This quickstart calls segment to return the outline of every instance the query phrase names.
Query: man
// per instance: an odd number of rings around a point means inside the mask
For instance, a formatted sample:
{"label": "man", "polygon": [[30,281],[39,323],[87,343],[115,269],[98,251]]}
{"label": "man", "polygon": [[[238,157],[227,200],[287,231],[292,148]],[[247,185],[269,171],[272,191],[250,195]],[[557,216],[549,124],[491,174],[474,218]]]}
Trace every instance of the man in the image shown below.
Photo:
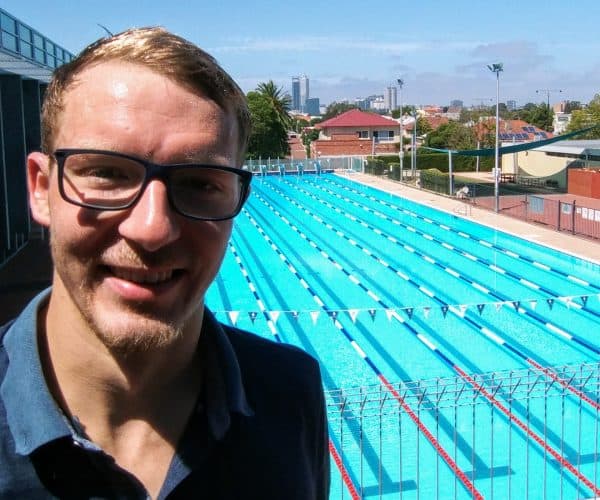
{"label": "man", "polygon": [[248,197],[251,174],[241,168],[249,132],[249,116],[243,93],[211,57],[192,44],[159,28],[134,29],[92,44],[73,61],[57,70],[48,88],[42,112],[42,151],[29,154],[27,172],[31,211],[35,220],[49,228],[54,270],[52,288],[34,299],[17,319],[0,332],[0,498],[252,498],[303,499],[327,497],[329,485],[328,445],[323,393],[317,362],[296,348],[278,345],[216,322],[202,301],[220,266],[232,228],[232,220]]}

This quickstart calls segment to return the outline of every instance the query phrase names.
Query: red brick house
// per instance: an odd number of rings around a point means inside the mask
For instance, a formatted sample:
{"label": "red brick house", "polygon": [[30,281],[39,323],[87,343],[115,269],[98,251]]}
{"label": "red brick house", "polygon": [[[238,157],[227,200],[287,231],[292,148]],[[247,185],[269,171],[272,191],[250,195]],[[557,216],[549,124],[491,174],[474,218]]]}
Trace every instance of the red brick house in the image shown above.
{"label": "red brick house", "polygon": [[353,109],[315,125],[320,132],[319,138],[311,143],[311,157],[315,158],[319,156],[364,155],[371,155],[373,151],[377,154],[391,154],[398,153],[400,141],[400,126],[397,121],[374,113],[365,112],[357,109]]}

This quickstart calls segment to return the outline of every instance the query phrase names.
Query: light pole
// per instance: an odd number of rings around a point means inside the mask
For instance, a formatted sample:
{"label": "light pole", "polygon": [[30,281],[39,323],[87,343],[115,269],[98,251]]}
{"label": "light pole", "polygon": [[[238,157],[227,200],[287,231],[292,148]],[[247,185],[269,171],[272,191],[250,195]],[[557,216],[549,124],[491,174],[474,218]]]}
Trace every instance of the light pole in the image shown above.
{"label": "light pole", "polygon": [[413,182],[415,181],[416,171],[416,147],[417,141],[416,143],[417,131],[417,110],[415,105],[414,113],[413,116],[414,116],[413,135],[412,140],[411,163],[411,173]]}
{"label": "light pole", "polygon": [[489,70],[496,74],[497,83],[496,88],[496,119],[495,142],[495,157],[494,180],[494,209],[496,213],[499,212],[499,176],[500,178],[499,169],[499,75],[503,70],[503,63],[495,63],[487,66]]}
{"label": "light pole", "polygon": [[561,93],[562,93],[562,89],[537,89],[536,92],[537,94],[544,93],[546,94],[547,98],[547,104],[548,120],[550,117],[550,93],[554,92]]}
{"label": "light pole", "polygon": [[403,114],[403,109],[402,92],[404,81],[401,79],[396,79],[399,87],[400,99],[400,146],[399,151],[400,173],[400,181],[404,180],[403,179],[403,159],[404,155],[403,146],[403,124],[402,120]]}

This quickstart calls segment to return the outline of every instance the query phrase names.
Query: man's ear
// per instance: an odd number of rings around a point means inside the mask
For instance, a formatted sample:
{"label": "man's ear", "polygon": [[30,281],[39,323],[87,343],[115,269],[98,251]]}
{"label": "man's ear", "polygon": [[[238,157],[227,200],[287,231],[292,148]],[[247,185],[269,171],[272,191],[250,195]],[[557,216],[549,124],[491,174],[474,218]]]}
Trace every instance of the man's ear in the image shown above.
{"label": "man's ear", "polygon": [[33,152],[27,156],[27,179],[30,209],[34,220],[40,224],[47,227],[50,225],[49,206],[48,200],[50,181],[50,160],[48,156],[40,152]]}

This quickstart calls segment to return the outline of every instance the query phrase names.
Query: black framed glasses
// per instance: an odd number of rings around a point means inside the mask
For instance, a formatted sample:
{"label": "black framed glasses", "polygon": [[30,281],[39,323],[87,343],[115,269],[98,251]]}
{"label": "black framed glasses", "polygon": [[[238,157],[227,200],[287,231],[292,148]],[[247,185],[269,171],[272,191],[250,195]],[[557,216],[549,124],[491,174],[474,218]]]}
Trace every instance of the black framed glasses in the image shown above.
{"label": "black framed glasses", "polygon": [[64,200],[78,206],[100,210],[122,210],[132,207],[141,197],[148,183],[154,179],[159,179],[166,185],[169,203],[175,212],[193,219],[211,221],[231,219],[239,213],[248,195],[252,176],[252,172],[232,167],[189,163],[175,164],[156,164],[140,158],[116,152],[90,149],[57,149],[53,154],[58,166],[59,191]]}

